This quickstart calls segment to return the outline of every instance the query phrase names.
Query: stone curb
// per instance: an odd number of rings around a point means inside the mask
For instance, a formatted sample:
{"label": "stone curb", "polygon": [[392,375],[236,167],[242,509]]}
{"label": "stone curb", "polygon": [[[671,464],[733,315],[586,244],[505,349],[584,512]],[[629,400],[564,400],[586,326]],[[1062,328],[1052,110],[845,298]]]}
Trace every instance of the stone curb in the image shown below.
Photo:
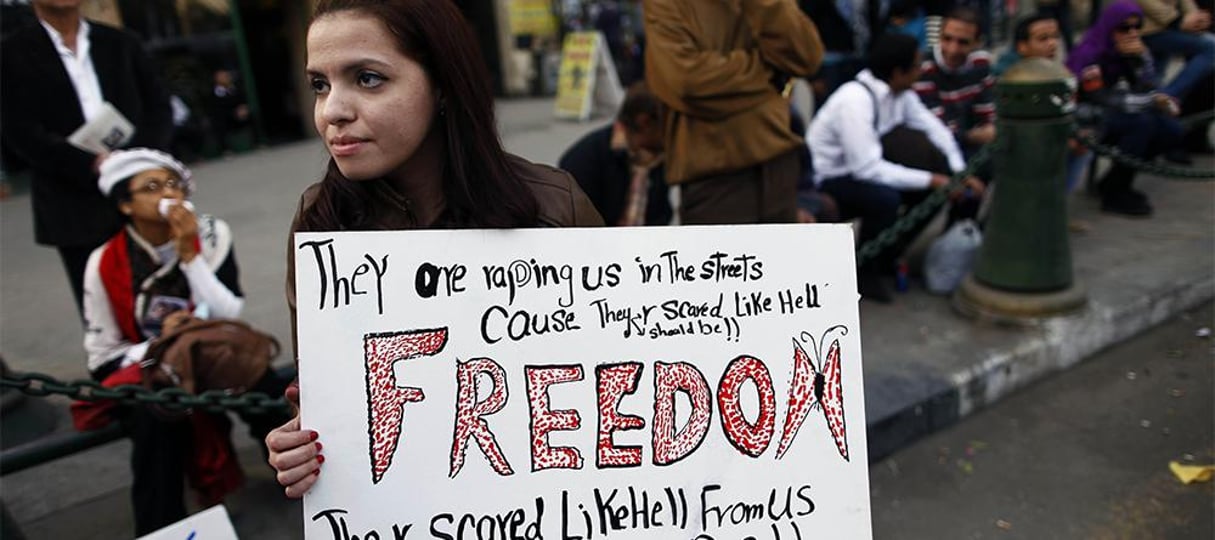
{"label": "stone curb", "polygon": [[1215,277],[1205,274],[1189,281],[1158,288],[1127,302],[1116,304],[1103,303],[1100,298],[1092,299],[1082,311],[1074,315],[1044,320],[1035,328],[1027,329],[1022,339],[1006,350],[992,352],[977,359],[971,367],[948,375],[950,387],[938,393],[927,395],[920,401],[884,418],[868,419],[869,462],[878,461],[921,437],[945,428],[1024,387],[1075,365],[1102,350],[1132,337],[1168,319],[1215,297]]}

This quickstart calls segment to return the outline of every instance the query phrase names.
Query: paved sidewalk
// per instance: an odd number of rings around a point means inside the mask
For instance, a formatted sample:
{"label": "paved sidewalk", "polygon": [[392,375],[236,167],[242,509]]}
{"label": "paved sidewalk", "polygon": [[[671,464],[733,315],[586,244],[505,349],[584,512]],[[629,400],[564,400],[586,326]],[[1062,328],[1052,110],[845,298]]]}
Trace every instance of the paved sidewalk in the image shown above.
{"label": "paved sidewalk", "polygon": [[[939,429],[1029,383],[1081,361],[1089,355],[1215,296],[1215,182],[1174,182],[1145,176],[1138,184],[1152,196],[1159,215],[1147,220],[1127,220],[1098,213],[1096,201],[1078,193],[1074,215],[1093,224],[1091,232],[1071,235],[1076,276],[1088,287],[1090,303],[1084,311],[1025,329],[978,324],[953,313],[946,298],[929,295],[916,285],[889,307],[862,302],[861,315],[871,458],[878,458],[928,432]],[[233,226],[247,301],[246,318],[259,327],[287,339],[288,323],[283,298],[283,262],[287,228],[301,190],[317,178],[327,158],[319,143],[310,141],[268,149],[200,165],[195,170],[198,183],[197,206],[227,220]],[[0,352],[13,369],[45,372],[65,379],[85,376],[80,331],[56,252],[33,244],[28,196],[18,195],[0,203]],[[0,494],[8,511],[30,538],[122,538],[132,534],[127,498],[129,446],[125,440],[3,478]],[[250,480],[248,487],[227,503],[242,538],[299,538],[303,523],[299,504],[285,501],[251,440],[237,440]],[[538,162],[554,163],[564,147],[606,120],[582,124],[551,121],[551,101],[501,101],[499,111],[504,143],[509,150]],[[56,398],[32,407],[53,415],[63,412],[65,401]],[[1198,165],[1211,169],[1212,159],[1201,158]]]}

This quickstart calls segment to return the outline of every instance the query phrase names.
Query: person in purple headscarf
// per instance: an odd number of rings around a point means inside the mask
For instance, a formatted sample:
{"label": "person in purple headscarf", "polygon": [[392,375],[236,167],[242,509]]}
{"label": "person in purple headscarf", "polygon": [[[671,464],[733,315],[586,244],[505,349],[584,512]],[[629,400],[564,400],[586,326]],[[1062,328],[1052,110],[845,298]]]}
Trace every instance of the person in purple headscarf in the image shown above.
{"label": "person in purple headscarf", "polygon": [[[1103,140],[1116,145],[1124,152],[1143,159],[1150,160],[1179,144],[1183,127],[1174,119],[1180,109],[1176,99],[1158,90],[1158,80],[1154,63],[1140,36],[1144,18],[1142,9],[1131,0],[1118,0],[1108,6],[1068,57],[1067,66],[1080,80],[1080,99],[1082,107],[1097,111],[1101,117],[1098,126]],[[1115,162],[1098,184],[1103,211],[1134,217],[1147,217],[1154,211],[1146,195],[1132,187],[1136,170]]]}

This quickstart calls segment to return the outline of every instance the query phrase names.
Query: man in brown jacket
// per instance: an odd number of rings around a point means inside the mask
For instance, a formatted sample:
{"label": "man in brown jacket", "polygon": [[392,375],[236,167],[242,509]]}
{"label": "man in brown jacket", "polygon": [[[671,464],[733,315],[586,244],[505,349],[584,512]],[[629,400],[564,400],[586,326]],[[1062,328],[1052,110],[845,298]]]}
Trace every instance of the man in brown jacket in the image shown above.
{"label": "man in brown jacket", "polygon": [[789,76],[806,77],[816,73],[824,53],[817,29],[792,0],[646,0],[643,7],[646,38],[646,79],[653,93],[668,106],[665,129],[668,183],[681,185],[680,220],[683,224],[796,222],[796,186],[801,167],[798,150],[803,141],[790,130],[789,104],[781,95],[780,81]]}

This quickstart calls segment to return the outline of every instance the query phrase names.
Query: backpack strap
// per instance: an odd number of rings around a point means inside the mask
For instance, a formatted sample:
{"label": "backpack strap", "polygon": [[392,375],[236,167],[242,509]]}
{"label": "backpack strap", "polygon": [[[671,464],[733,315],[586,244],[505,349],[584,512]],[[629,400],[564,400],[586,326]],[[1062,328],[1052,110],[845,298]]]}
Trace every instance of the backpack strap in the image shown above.
{"label": "backpack strap", "polygon": [[879,124],[879,103],[875,91],[866,84],[858,80],[857,82],[870,96],[873,106],[873,128],[875,132],[878,132],[880,139]]}

